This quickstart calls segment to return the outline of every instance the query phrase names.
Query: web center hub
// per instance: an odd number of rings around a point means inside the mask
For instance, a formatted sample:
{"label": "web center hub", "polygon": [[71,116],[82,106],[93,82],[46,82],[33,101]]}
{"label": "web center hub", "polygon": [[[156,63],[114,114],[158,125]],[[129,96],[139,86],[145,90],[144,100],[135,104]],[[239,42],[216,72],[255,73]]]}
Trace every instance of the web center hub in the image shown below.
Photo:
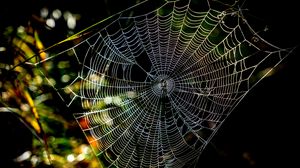
{"label": "web center hub", "polygon": [[162,97],[167,96],[173,92],[175,85],[175,83],[173,79],[167,76],[158,76],[153,82],[152,86],[152,90],[156,96]]}

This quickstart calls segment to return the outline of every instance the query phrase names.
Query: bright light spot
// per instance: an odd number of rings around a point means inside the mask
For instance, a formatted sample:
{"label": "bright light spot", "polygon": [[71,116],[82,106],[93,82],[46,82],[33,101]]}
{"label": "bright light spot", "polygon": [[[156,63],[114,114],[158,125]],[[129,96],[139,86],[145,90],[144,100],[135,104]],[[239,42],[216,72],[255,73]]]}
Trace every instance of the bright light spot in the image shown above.
{"label": "bright light spot", "polygon": [[111,97],[105,97],[104,99],[104,103],[107,104],[111,104],[113,102],[113,98]]}
{"label": "bright light spot", "polygon": [[10,66],[8,65],[6,65],[5,68],[6,70],[10,70]]}
{"label": "bright light spot", "polygon": [[75,17],[71,15],[72,16],[68,17],[67,21],[67,25],[69,29],[74,29],[76,26],[76,18]]}
{"label": "bright light spot", "polygon": [[31,151],[27,151],[25,152],[19,156],[14,160],[17,162],[21,162],[26,160],[30,158],[31,154],[32,154]]}
{"label": "bright light spot", "polygon": [[36,105],[41,103],[49,99],[49,98],[53,98],[52,97],[50,93],[48,94],[43,94],[34,98],[36,99],[34,101]]}
{"label": "bright light spot", "polygon": [[[45,52],[41,52],[40,54],[41,58],[46,58],[48,55],[49,54]],[[41,46],[41,49],[43,49],[43,46]]]}
{"label": "bright light spot", "polygon": [[72,90],[68,87],[67,86],[64,90],[65,93],[68,94],[72,93]]}
{"label": "bright light spot", "polygon": [[69,154],[67,157],[67,161],[69,162],[73,162],[75,160],[75,156],[73,154]]}
{"label": "bright light spot", "polygon": [[[43,151],[43,156],[44,160],[43,158],[45,164],[50,165],[51,165],[52,156],[50,153],[50,157],[47,153],[47,151]],[[51,160],[48,159],[49,156]]]}
{"label": "bright light spot", "polygon": [[108,71],[109,69],[110,64],[107,64],[105,68],[105,71]]}
{"label": "bright light spot", "polygon": [[36,91],[38,90],[38,87],[34,85],[30,85],[29,88],[30,90],[35,92]]}
{"label": "bright light spot", "polygon": [[21,104],[20,107],[21,110],[24,111],[29,111],[30,110],[30,106],[27,104]]}
{"label": "bright light spot", "polygon": [[40,84],[44,81],[43,80],[41,76],[36,76],[34,79],[34,83],[39,85]]}
{"label": "bright light spot", "polygon": [[72,15],[72,13],[68,11],[65,11],[63,15],[64,19],[67,21],[69,17],[73,16]]}
{"label": "bright light spot", "polygon": [[38,161],[39,163],[39,158],[37,156],[33,155],[31,158],[31,161],[32,165],[35,165],[33,166],[37,165]]}
{"label": "bright light spot", "polygon": [[11,96],[9,92],[2,92],[2,99],[4,100],[8,100]]}
{"label": "bright light spot", "polygon": [[68,28],[71,29],[75,29],[76,25],[76,18],[71,12],[67,11],[65,11],[63,15],[64,18],[67,23]]}
{"label": "bright light spot", "polygon": [[85,155],[83,154],[79,154],[76,159],[79,161],[81,161],[85,159]]}
{"label": "bright light spot", "polygon": [[6,48],[4,47],[0,47],[0,52],[2,52],[6,51]]}
{"label": "bright light spot", "polygon": [[89,77],[90,80],[95,82],[96,81],[100,80],[100,77],[96,74],[91,74]]}
{"label": "bright light spot", "polygon": [[49,82],[51,86],[55,86],[56,85],[56,81],[52,78],[49,78],[48,81]]}
{"label": "bright light spot", "polygon": [[90,148],[86,145],[82,145],[82,153],[84,154],[86,154],[90,153]]}
{"label": "bright light spot", "polygon": [[58,19],[62,16],[62,12],[58,9],[55,9],[52,13],[53,18],[57,20]]}
{"label": "bright light spot", "polygon": [[25,27],[21,26],[20,25],[17,29],[17,32],[20,33],[24,33],[25,31]]}
{"label": "bright light spot", "polygon": [[70,76],[65,74],[65,76],[64,74],[61,78],[61,81],[65,83],[69,81],[70,80]]}
{"label": "bright light spot", "polygon": [[113,124],[113,120],[112,119],[107,112],[103,112],[105,113],[102,113],[101,118],[104,123],[109,126],[112,126]]}
{"label": "bright light spot", "polygon": [[47,27],[48,25],[50,28],[54,28],[55,27],[55,23],[54,19],[50,18],[46,20]]}
{"label": "bright light spot", "polygon": [[40,10],[40,14],[42,18],[46,18],[48,16],[49,12],[47,8],[43,8]]}
{"label": "bright light spot", "polygon": [[137,96],[136,92],[134,91],[128,91],[127,93],[127,97],[130,98],[136,98]]}
{"label": "bright light spot", "polygon": [[44,158],[48,157],[47,151],[43,151],[43,157],[46,157]]}
{"label": "bright light spot", "polygon": [[115,105],[120,106],[122,103],[122,99],[118,96],[117,96],[113,98],[113,102]]}

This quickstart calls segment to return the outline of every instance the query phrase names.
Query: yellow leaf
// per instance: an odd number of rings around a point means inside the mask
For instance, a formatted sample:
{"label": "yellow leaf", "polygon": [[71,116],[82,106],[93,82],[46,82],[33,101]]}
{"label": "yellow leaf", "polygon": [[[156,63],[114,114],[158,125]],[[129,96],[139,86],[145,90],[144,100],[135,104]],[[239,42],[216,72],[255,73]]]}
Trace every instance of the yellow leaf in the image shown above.
{"label": "yellow leaf", "polygon": [[40,50],[43,50],[44,48],[43,44],[40,39],[37,31],[35,31],[34,34],[35,39],[36,43],[36,47]]}
{"label": "yellow leaf", "polygon": [[17,47],[22,51],[25,53],[26,58],[28,58],[34,56],[35,54],[29,46],[23,41],[16,38],[13,39],[13,44]]}
{"label": "yellow leaf", "polygon": [[28,92],[29,91],[25,90],[24,93],[25,98],[27,101],[31,109],[31,111],[36,119],[38,120],[39,118],[39,116],[37,112],[36,108],[34,104],[34,102],[32,98]]}
{"label": "yellow leaf", "polygon": [[38,134],[41,133],[41,129],[36,119],[32,119],[34,118],[28,116],[24,116],[24,117],[28,123],[32,124],[31,125]]}

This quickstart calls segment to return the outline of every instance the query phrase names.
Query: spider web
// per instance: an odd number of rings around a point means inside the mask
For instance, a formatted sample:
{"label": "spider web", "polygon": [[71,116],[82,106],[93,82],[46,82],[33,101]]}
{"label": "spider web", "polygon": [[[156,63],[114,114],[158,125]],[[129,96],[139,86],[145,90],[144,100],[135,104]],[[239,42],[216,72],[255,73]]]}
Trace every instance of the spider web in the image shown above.
{"label": "spider web", "polygon": [[42,72],[50,83],[69,106],[78,102],[82,105],[82,111],[75,112],[74,116],[99,159],[107,167],[181,167],[191,165],[196,162],[200,154],[224,121],[247,93],[277,65],[288,55],[289,51],[272,45],[259,36],[250,26],[239,10],[214,4],[213,2],[180,0],[181,1],[166,1],[157,8],[146,1],[106,19],[100,25],[94,26],[92,33],[81,32],[82,37],[74,38],[73,43],[55,54],[50,55],[47,59],[37,61],[36,65],[41,66],[56,59],[60,60],[75,59],[71,67],[73,74],[67,74],[73,79],[65,86],[52,82],[48,74]]}

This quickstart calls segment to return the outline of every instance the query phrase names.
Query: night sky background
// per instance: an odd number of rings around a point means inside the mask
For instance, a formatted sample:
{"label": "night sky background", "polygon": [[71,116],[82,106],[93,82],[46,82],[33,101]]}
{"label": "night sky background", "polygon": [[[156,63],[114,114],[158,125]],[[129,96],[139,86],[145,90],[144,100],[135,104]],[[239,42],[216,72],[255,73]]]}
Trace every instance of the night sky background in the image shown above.
{"label": "night sky background", "polygon": [[[276,70],[275,74],[262,80],[242,101],[223,124],[211,142],[204,151],[199,160],[198,167],[239,167],[243,168],[252,167],[300,167],[299,156],[300,149],[299,126],[300,121],[298,119],[300,97],[299,72],[299,57],[300,51],[298,46],[282,63]],[[23,1],[11,0],[0,5],[0,30],[2,31],[7,25],[17,25],[21,23],[25,23],[31,18],[33,13],[38,13],[41,6],[46,5],[53,8],[68,9],[76,13],[80,13],[82,18],[78,24],[78,30],[88,26],[135,3],[135,1],[125,1],[119,2],[115,0],[100,1],[97,3],[90,0],[81,1],[77,0],[73,1],[69,0],[42,1],[34,0]],[[280,47],[294,47],[300,44],[299,8],[297,1],[289,0],[282,1],[264,0],[247,0],[242,8],[248,9],[246,13],[251,13],[250,18],[257,19],[268,27],[268,31],[264,32],[264,38],[268,41]],[[18,150],[17,142],[22,143],[21,139],[26,130],[20,130],[20,134],[16,135],[15,127],[6,123],[1,121],[0,126],[0,136],[3,142],[4,134],[10,134],[11,139],[6,141],[11,148],[3,147],[2,153],[13,153],[14,150]],[[64,38],[59,29],[52,31],[48,38],[49,43],[61,40]],[[4,43],[0,38],[0,45]],[[7,168],[0,163],[0,167]]]}

